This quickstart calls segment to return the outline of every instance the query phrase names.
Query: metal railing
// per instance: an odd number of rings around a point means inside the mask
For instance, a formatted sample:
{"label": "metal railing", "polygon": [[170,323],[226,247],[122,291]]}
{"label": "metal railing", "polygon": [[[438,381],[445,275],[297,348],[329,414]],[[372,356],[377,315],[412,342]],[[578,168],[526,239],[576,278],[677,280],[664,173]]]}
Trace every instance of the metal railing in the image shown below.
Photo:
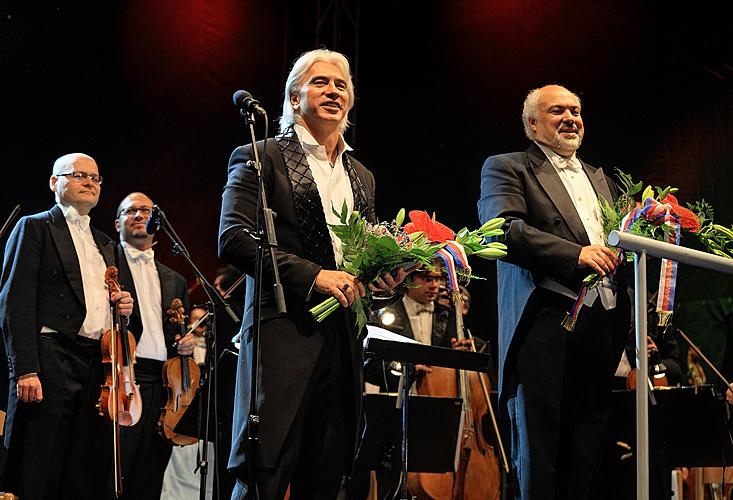
{"label": "metal railing", "polygon": [[[612,231],[608,237],[609,244],[634,252],[635,280],[636,367],[642,375],[648,373],[647,346],[647,293],[646,256],[665,258],[696,267],[733,275],[733,259],[728,259],[703,252],[627,233]],[[649,450],[648,427],[648,385],[644,383],[636,383],[636,448],[637,452],[636,483],[637,500],[649,500]]]}

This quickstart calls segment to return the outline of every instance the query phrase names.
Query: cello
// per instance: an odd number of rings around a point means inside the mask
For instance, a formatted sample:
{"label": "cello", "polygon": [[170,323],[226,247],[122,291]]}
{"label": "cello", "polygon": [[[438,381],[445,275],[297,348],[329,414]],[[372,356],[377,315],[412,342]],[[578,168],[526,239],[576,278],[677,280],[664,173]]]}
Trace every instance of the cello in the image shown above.
{"label": "cello", "polygon": [[[127,330],[127,319],[117,311],[115,304],[110,300],[112,319],[112,326],[110,330],[105,331],[101,338],[102,362],[105,369],[105,379],[97,406],[100,415],[112,422],[115,483],[115,492],[118,497],[122,492],[122,471],[120,441],[120,426],[134,426],[140,419],[142,412],[142,402],[138,386],[135,381],[134,368],[136,344],[133,334]],[[105,280],[110,296],[121,291],[121,287],[118,281],[118,269],[114,266],[109,266],[105,273]]]}
{"label": "cello", "polygon": [[[198,437],[175,432],[175,427],[180,421],[192,402],[196,393],[200,386],[200,371],[198,366],[191,355],[180,355],[169,359],[164,363],[162,371],[164,387],[167,389],[168,395],[166,404],[162,411],[158,423],[159,432],[164,439],[174,445],[184,446],[198,443]],[[178,298],[174,298],[171,303],[170,308],[166,311],[169,316],[169,321],[178,325],[180,338],[186,335],[184,307],[182,301]]]}
{"label": "cello", "polygon": [[[485,374],[439,367],[432,367],[430,373],[424,373],[417,383],[417,391],[419,395],[438,397],[460,397],[462,401],[462,412],[463,424],[460,439],[459,458],[456,472],[441,473],[408,473],[408,486],[410,493],[420,499],[452,499],[456,500],[493,499],[500,497],[500,476],[499,465],[492,445],[487,442],[486,437],[491,434],[484,431],[486,416],[490,417],[505,469],[508,473],[508,465],[499,433],[489,395],[490,384]],[[466,339],[461,311],[463,306],[460,290],[453,293],[457,340],[461,341]],[[476,351],[471,338],[471,349]]]}

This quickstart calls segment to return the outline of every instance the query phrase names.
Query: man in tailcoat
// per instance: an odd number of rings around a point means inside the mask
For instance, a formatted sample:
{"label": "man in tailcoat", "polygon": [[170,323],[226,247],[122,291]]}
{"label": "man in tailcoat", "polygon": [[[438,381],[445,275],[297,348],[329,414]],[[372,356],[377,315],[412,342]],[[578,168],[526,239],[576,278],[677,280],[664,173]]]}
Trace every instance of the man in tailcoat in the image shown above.
{"label": "man in tailcoat", "polygon": [[[95,407],[99,397],[102,380],[100,337],[110,325],[110,298],[105,283],[106,267],[114,264],[114,242],[90,225],[89,213],[98,203],[102,181],[96,162],[86,154],[74,153],[60,157],[54,164],[49,183],[57,204],[48,211],[20,218],[7,242],[0,288],[0,317],[10,371],[10,392],[4,445],[8,450],[7,466],[3,478],[4,489],[27,499],[56,498],[100,498],[111,462],[111,433]],[[130,293],[124,291],[111,296],[120,313],[128,317],[134,308]]]}
{"label": "man in tailcoat", "polygon": [[[617,257],[605,246],[598,197],[613,200],[616,188],[602,170],[579,160],[575,154],[585,133],[579,97],[562,87],[553,84],[531,91],[524,102],[523,121],[527,137],[534,142],[527,151],[488,157],[482,169],[479,214],[482,222],[495,217],[506,217],[504,242],[508,245],[508,256],[497,264],[499,321],[500,403],[511,424],[511,450],[516,477],[515,492],[518,498],[591,498],[605,427],[612,378],[630,326],[629,299],[620,273],[613,274]],[[573,332],[569,332],[560,325],[572,306],[585,276],[594,271],[607,278],[587,295]]]}
{"label": "man in tailcoat", "polygon": [[[293,66],[286,83],[279,136],[258,145],[269,206],[277,213],[275,222],[278,245],[276,256],[288,311],[284,317],[277,314],[272,287],[272,269],[268,251],[264,263],[261,310],[262,323],[260,341],[259,452],[256,457],[259,498],[282,498],[289,484],[292,498],[336,498],[344,476],[350,473],[358,437],[361,389],[361,344],[350,311],[342,307],[321,323],[315,323],[307,310],[332,295],[346,307],[366,291],[357,278],[336,268],[342,259],[339,242],[326,225],[337,222],[331,208],[344,206],[374,221],[374,179],[371,173],[348,153],[352,150],[343,139],[348,113],[354,103],[354,92],[348,62],[342,54],[326,50],[315,50],[302,55]],[[247,441],[250,395],[254,290],[255,243],[248,231],[254,234],[257,216],[257,177],[247,162],[253,158],[251,147],[238,147],[229,161],[229,177],[223,195],[219,242],[220,257],[248,273],[235,399],[232,446],[229,467],[238,480],[231,498],[243,499],[252,482],[247,476]],[[373,289],[390,289],[405,277],[401,270],[395,278],[384,275]]]}
{"label": "man in tailcoat", "polygon": [[[172,451],[172,445],[161,437],[158,427],[161,410],[167,404],[167,391],[163,385],[162,372],[164,362],[170,358],[192,354],[195,343],[193,334],[182,335],[179,324],[170,321],[169,310],[175,297],[183,303],[183,315],[189,310],[187,287],[184,277],[156,260],[153,248],[153,235],[147,234],[146,227],[154,203],[146,194],[135,192],[126,196],[118,206],[115,226],[121,238],[117,248],[120,286],[131,293],[137,306],[130,317],[128,328],[135,338],[136,350],[135,375],[142,401],[142,415],[135,425],[121,428],[121,450],[123,479],[123,498],[139,500],[160,498],[164,473]],[[107,491],[107,498],[114,498],[114,477],[111,476]]]}

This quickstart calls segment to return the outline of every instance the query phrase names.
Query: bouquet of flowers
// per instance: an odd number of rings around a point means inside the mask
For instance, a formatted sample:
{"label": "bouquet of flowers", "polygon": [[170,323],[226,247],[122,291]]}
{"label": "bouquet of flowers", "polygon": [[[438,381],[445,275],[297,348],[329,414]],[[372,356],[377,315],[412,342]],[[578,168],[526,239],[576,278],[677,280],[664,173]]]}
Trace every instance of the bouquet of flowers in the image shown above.
{"label": "bouquet of flowers", "polygon": [[[434,269],[433,261],[440,257],[446,265],[452,288],[457,285],[458,275],[470,278],[470,268],[467,263],[467,255],[475,255],[488,259],[497,259],[506,255],[506,246],[498,242],[485,243],[485,237],[502,235],[503,219],[493,219],[474,231],[464,228],[456,234],[446,226],[430,218],[426,212],[414,211],[409,212],[410,222],[403,226],[406,211],[402,208],[393,221],[372,224],[355,211],[349,216],[345,203],[340,212],[333,210],[339,218],[339,224],[328,225],[341,242],[343,262],[339,269],[354,275],[364,284],[374,283],[383,275],[401,267],[410,270],[422,266]],[[372,293],[367,289],[366,297],[356,299],[351,306],[355,314],[357,331],[361,331],[367,320],[367,310],[372,300]],[[335,297],[330,297],[311,309],[310,313],[316,321],[321,322],[342,305]]]}
{"label": "bouquet of flowers", "polygon": [[[693,203],[688,203],[686,207],[681,206],[674,194],[678,188],[668,186],[664,188],[647,186],[642,192],[643,182],[634,182],[630,175],[615,169],[620,182],[621,194],[612,204],[601,197],[599,201],[601,210],[604,236],[613,230],[617,230],[679,245],[683,233],[694,234],[710,252],[725,258],[733,258],[733,230],[713,222],[713,208],[703,200]],[[662,258],[661,266],[657,310],[660,326],[668,325],[673,311],[677,268],[677,262]],[[573,330],[583,300],[587,292],[602,281],[602,277],[595,272],[584,279],[582,287],[575,304],[562,323],[569,332]],[[617,249],[617,268],[624,260],[633,261],[633,254],[627,254],[621,249]],[[635,198],[641,192],[640,202]]]}

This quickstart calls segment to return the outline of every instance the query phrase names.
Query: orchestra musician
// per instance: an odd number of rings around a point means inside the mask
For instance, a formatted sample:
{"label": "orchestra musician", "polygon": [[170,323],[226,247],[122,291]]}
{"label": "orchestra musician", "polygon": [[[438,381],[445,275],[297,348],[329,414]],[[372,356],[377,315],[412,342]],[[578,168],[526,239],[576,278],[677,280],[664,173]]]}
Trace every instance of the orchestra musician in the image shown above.
{"label": "orchestra musician", "polygon": [[[511,425],[512,458],[516,474],[515,493],[518,498],[596,498],[593,491],[603,440],[612,380],[630,325],[630,301],[621,272],[608,279],[616,267],[616,255],[605,245],[598,198],[613,199],[616,187],[601,169],[581,161],[576,155],[585,131],[579,97],[565,88],[554,84],[530,91],[525,100],[522,117],[525,133],[532,143],[526,151],[488,157],[481,174],[481,195],[478,206],[481,222],[497,217],[505,217],[503,242],[508,246],[508,256],[497,263],[499,318],[500,406]],[[572,307],[584,277],[595,271],[606,279],[587,294],[572,333],[561,325]]]}
{"label": "orchestra musician", "polygon": [[[164,362],[171,357],[192,355],[196,341],[192,332],[181,338],[178,324],[170,322],[167,310],[174,298],[180,299],[187,311],[188,301],[186,282],[181,275],[156,260],[152,247],[154,236],[146,233],[146,225],[154,205],[153,201],[143,193],[135,192],[126,196],[119,204],[115,224],[120,240],[118,252],[119,282],[123,289],[130,292],[137,305],[130,318],[128,328],[134,335],[136,343],[136,362],[134,367],[143,405],[142,416],[136,425],[121,428],[121,452],[124,483],[122,497],[137,500],[160,498],[163,477],[173,446],[163,439],[158,430],[160,410],[166,403],[167,393],[163,385],[162,372]],[[111,480],[106,493],[109,498],[114,498],[113,484]]]}
{"label": "orchestra musician", "polygon": [[[4,445],[9,453],[2,487],[26,500],[54,498],[98,499],[112,463],[110,430],[96,409],[102,378],[100,337],[110,325],[110,298],[105,283],[105,270],[115,262],[113,240],[90,225],[89,212],[98,204],[102,181],[96,161],[86,154],[74,153],[62,156],[55,161],[49,183],[57,204],[50,210],[22,218],[17,222],[7,243],[0,287],[0,317],[10,368],[9,403]],[[120,314],[129,316],[134,308],[130,292],[122,291],[111,296]]]}
{"label": "orchestra musician", "polygon": [[[348,125],[348,113],[354,104],[354,90],[347,59],[340,53],[321,49],[307,52],[295,62],[285,86],[280,135],[264,144],[258,143],[269,205],[276,213],[277,259],[288,310],[287,316],[279,318],[275,306],[269,257],[265,259],[260,343],[261,393],[257,482],[260,498],[282,498],[289,484],[292,498],[336,498],[345,475],[350,472],[357,443],[361,400],[361,348],[350,311],[342,307],[322,323],[314,323],[307,310],[331,295],[347,306],[366,292],[363,284],[352,275],[336,269],[341,260],[339,240],[329,232],[327,224],[337,222],[331,210],[346,203],[349,208],[374,221],[374,178],[370,172],[352,156],[342,134]],[[247,163],[253,156],[251,146],[237,148],[230,157],[228,181],[223,196],[219,242],[220,257],[247,272],[245,315],[243,321],[234,409],[233,440],[229,467],[238,480],[231,498],[244,498],[253,478],[247,478],[247,431],[250,402],[251,335],[256,242],[242,228],[255,232],[257,215],[257,177]],[[395,278],[387,274],[377,283],[380,289],[393,289],[405,276],[401,270]]]}

